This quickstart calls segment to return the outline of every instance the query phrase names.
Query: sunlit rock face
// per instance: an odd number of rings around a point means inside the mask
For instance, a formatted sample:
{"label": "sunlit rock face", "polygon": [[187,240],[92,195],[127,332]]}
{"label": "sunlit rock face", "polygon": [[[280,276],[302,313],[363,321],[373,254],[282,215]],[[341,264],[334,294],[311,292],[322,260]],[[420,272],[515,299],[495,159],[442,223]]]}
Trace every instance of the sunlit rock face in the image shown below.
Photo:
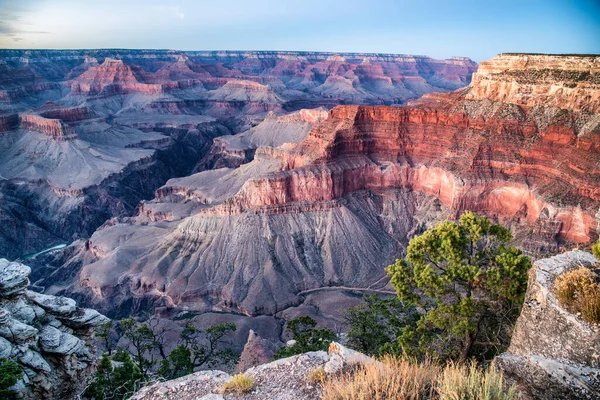
{"label": "sunlit rock face", "polygon": [[[324,118],[327,109],[342,103],[379,104],[403,103],[429,92],[454,89],[467,85],[477,64],[466,58],[438,60],[425,57],[273,52],[192,52],[125,50],[76,50],[70,51],[0,50],[0,256],[14,258],[89,236],[109,218],[133,216],[140,201],[152,199],[154,191],[169,179],[220,166],[238,166],[251,160],[257,147],[301,140],[314,124]],[[213,144],[214,138],[248,131],[258,124],[256,131],[236,139],[221,138]]]}
{"label": "sunlit rock face", "polygon": [[[351,290],[364,289],[393,293],[387,285],[383,268],[402,255],[409,238],[441,220],[457,218],[464,210],[473,210],[511,227],[517,244],[531,254],[550,253],[579,244],[586,245],[597,238],[597,213],[600,205],[599,116],[580,107],[593,94],[579,102],[564,103],[560,109],[543,94],[528,93],[536,99],[534,106],[499,101],[495,98],[473,98],[488,81],[479,80],[453,93],[427,95],[407,107],[345,105],[332,108],[325,119],[316,118],[314,125],[296,141],[276,142],[257,127],[234,138],[219,139],[224,168],[205,170],[182,178],[172,179],[156,191],[155,199],[141,203],[137,216],[126,220],[113,220],[94,233],[88,241],[73,247],[48,265],[61,265],[42,281],[50,293],[68,293],[111,313],[131,312],[132,300],[135,313],[147,308],[225,311],[252,315],[265,314],[292,315],[302,310],[322,316],[317,304],[329,304],[334,311],[348,305]],[[234,149],[251,149],[250,143],[258,143],[251,158],[227,165]],[[518,76],[520,67],[508,63],[493,74]],[[518,98],[527,88],[514,83],[511,98]],[[582,58],[582,64],[595,65],[597,58]],[[324,303],[323,292],[336,302]],[[277,119],[266,119],[263,124],[277,124]],[[294,116],[295,124],[308,116]]]}

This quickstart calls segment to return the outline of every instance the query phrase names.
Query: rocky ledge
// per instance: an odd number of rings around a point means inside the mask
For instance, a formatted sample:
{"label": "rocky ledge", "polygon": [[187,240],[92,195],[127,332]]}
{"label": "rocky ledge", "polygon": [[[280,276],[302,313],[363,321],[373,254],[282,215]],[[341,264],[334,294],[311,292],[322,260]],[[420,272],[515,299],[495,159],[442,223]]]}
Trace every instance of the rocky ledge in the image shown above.
{"label": "rocky ledge", "polygon": [[14,386],[21,399],[66,399],[73,398],[82,390],[87,378],[95,368],[95,351],[92,338],[92,328],[108,321],[106,317],[94,310],[79,308],[73,299],[46,295],[27,290],[31,269],[21,263],[0,259],[0,359],[10,359],[18,363],[23,369],[22,379]]}
{"label": "rocky ledge", "polygon": [[516,325],[508,352],[504,353],[496,358],[495,363],[505,373],[509,380],[519,384],[524,399],[551,399],[556,400],[567,399],[598,399],[600,391],[600,327],[586,323],[560,306],[552,291],[554,279],[567,270],[581,266],[590,266],[597,261],[591,254],[576,250],[549,258],[537,261],[529,273],[529,281],[524,306]]}
{"label": "rocky ledge", "polygon": [[322,368],[328,374],[335,373],[357,365],[376,361],[366,355],[347,348],[336,342],[332,342],[328,352],[320,351],[306,353],[274,361],[248,369],[245,373],[254,379],[254,387],[252,391],[243,395],[239,394],[223,395],[220,389],[222,385],[232,379],[230,375],[222,371],[202,371],[178,379],[153,384],[142,389],[133,396],[130,400],[214,400],[237,399],[253,400],[264,399],[291,400],[310,400],[320,398],[321,390],[319,385],[310,384],[308,378],[311,372],[318,368]]}

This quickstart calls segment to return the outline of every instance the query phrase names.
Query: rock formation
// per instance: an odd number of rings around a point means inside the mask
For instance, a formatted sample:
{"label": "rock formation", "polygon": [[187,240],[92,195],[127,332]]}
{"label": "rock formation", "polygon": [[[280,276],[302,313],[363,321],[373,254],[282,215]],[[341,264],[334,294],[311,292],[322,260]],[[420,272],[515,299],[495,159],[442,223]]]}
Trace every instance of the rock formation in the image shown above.
{"label": "rock formation", "polygon": [[23,399],[63,399],[74,398],[85,386],[86,380],[94,371],[96,360],[95,349],[91,335],[93,327],[109,321],[108,319],[94,310],[77,307],[75,301],[68,298],[45,295],[28,290],[30,267],[19,263],[0,259],[0,357],[16,361],[23,369],[22,379],[13,387]]}
{"label": "rock formation", "polygon": [[[261,139],[243,144],[244,151],[235,145],[210,159],[203,160],[215,137],[247,131],[262,121],[270,111],[278,116],[304,108],[331,107],[339,103],[383,104],[402,103],[428,92],[455,89],[468,83],[477,64],[468,59],[435,60],[427,57],[364,55],[357,54],[331,58],[332,54],[260,52],[197,52],[122,50],[0,50],[0,255],[13,259],[80,238],[87,238],[110,217],[125,218],[134,214],[139,201],[151,199],[154,191],[170,179],[222,164],[235,166],[252,159],[255,147],[261,144]],[[319,88],[329,79],[339,75],[351,79],[356,91],[351,93],[336,91],[334,86]],[[304,134],[315,120],[299,130],[293,121],[286,137]],[[375,82],[387,81],[385,88]]]}
{"label": "rock formation", "polygon": [[236,371],[243,372],[252,367],[267,363],[273,359],[276,352],[280,346],[269,340],[262,338],[252,330],[249,331],[248,339],[240,356],[238,363],[236,367]]}
{"label": "rock formation", "polygon": [[590,254],[580,251],[571,251],[557,256],[536,261],[529,273],[528,287],[522,312],[517,321],[508,351],[495,358],[495,365],[504,372],[511,382],[518,384],[526,399],[568,400],[573,399],[597,399],[600,392],[600,327],[586,323],[560,306],[553,292],[553,282],[558,275],[578,266],[590,266],[598,261]]}
{"label": "rock formation", "polygon": [[[408,107],[361,106],[336,106],[300,140],[282,144],[261,133],[261,124],[243,135],[217,139],[223,149],[247,149],[252,140],[273,142],[255,150],[252,160],[238,167],[213,169],[170,181],[156,192],[155,199],[142,204],[136,217],[106,225],[94,233],[84,249],[78,251],[42,282],[50,293],[69,293],[109,313],[122,308],[133,298],[140,304],[200,311],[231,311],[248,315],[278,314],[292,308],[317,303],[313,299],[321,292],[338,295],[337,302],[320,301],[319,307],[329,303],[334,309],[321,310],[321,314],[330,314],[352,300],[352,293],[389,292],[383,269],[401,255],[410,237],[438,221],[459,216],[465,210],[473,210],[511,227],[517,243],[532,255],[555,251],[577,243],[586,244],[597,238],[600,185],[598,114],[586,112],[568,100],[558,109],[541,94],[535,107],[486,99],[472,100],[473,93],[480,93],[487,80],[478,80],[468,87],[449,94],[428,95]],[[504,66],[501,74],[517,73],[511,56],[500,56],[490,64]],[[537,96],[516,83],[510,98]],[[537,57],[531,58],[542,70],[556,61]],[[566,84],[559,76],[552,84],[557,87]],[[568,57],[562,67],[568,72],[572,65]],[[266,118],[264,125],[276,123],[277,119]]]}

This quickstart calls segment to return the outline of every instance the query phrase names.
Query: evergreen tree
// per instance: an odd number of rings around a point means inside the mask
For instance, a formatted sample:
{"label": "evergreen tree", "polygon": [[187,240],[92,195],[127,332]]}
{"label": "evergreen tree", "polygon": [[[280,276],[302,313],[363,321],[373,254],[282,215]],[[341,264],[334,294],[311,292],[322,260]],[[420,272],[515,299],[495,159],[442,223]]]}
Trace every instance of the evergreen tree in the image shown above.
{"label": "evergreen tree", "polygon": [[289,357],[293,355],[311,351],[327,350],[331,341],[337,340],[337,336],[333,330],[326,328],[319,329],[315,320],[308,316],[300,316],[287,322],[286,331],[291,334],[292,338],[295,342],[292,346],[280,348],[275,354],[275,358],[280,358]]}
{"label": "evergreen tree", "polygon": [[386,345],[395,342],[405,326],[414,324],[418,318],[415,307],[411,304],[400,301],[398,297],[381,298],[374,294],[365,296],[360,304],[347,310],[344,316],[345,322],[349,327],[347,334],[348,346],[365,354],[372,355],[379,355],[388,350]]}
{"label": "evergreen tree", "polygon": [[16,398],[16,393],[8,388],[12,387],[11,386],[15,385],[22,376],[22,368],[18,364],[11,360],[5,359],[0,359],[0,399],[11,399]]}
{"label": "evergreen tree", "polygon": [[386,269],[400,300],[410,302],[423,312],[415,326],[406,326],[397,341],[403,351],[411,355],[422,356],[426,353],[438,357],[463,361],[471,357],[483,360],[489,359],[508,346],[514,323],[519,314],[527,285],[527,272],[531,265],[530,260],[517,249],[509,245],[511,234],[507,229],[471,212],[465,212],[458,222],[445,221],[415,237],[410,241],[405,259],[400,259]]}

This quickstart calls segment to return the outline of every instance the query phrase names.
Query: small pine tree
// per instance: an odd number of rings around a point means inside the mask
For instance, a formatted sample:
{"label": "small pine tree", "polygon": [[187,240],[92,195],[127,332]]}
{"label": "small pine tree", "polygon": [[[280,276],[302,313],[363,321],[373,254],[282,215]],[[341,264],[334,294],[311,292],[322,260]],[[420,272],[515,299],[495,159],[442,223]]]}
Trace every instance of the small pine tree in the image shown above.
{"label": "small pine tree", "polygon": [[519,314],[527,285],[527,272],[531,265],[530,260],[514,247],[508,245],[512,235],[507,229],[471,212],[465,212],[458,222],[445,221],[410,240],[405,259],[399,259],[387,269],[391,282],[401,300],[411,302],[424,312],[415,326],[405,326],[398,340],[403,351],[411,355],[422,356],[427,353],[434,356],[462,361],[472,357],[482,360],[490,359],[508,346],[513,325]]}
{"label": "small pine tree", "polygon": [[286,331],[291,334],[292,338],[295,342],[292,346],[280,348],[275,354],[275,358],[284,358],[310,351],[327,350],[331,342],[337,339],[335,332],[331,329],[325,328],[320,329],[316,328],[317,322],[309,316],[301,316],[288,321]]}
{"label": "small pine tree", "polygon": [[0,399],[14,399],[16,395],[15,391],[9,390],[9,388],[17,383],[22,376],[22,368],[18,364],[11,360],[5,359],[0,359]]}
{"label": "small pine tree", "polygon": [[161,365],[158,371],[159,375],[166,379],[173,379],[193,373],[194,367],[192,360],[192,355],[190,349],[181,344],[172,350],[167,358],[161,361]]}
{"label": "small pine tree", "polygon": [[114,367],[108,354],[104,353],[98,365],[94,380],[89,384],[84,393],[84,397],[98,400],[115,399],[127,399],[139,388],[140,384],[145,379],[143,375],[136,364],[132,360],[130,353],[124,350],[118,350],[114,356],[114,361],[119,364]]}

